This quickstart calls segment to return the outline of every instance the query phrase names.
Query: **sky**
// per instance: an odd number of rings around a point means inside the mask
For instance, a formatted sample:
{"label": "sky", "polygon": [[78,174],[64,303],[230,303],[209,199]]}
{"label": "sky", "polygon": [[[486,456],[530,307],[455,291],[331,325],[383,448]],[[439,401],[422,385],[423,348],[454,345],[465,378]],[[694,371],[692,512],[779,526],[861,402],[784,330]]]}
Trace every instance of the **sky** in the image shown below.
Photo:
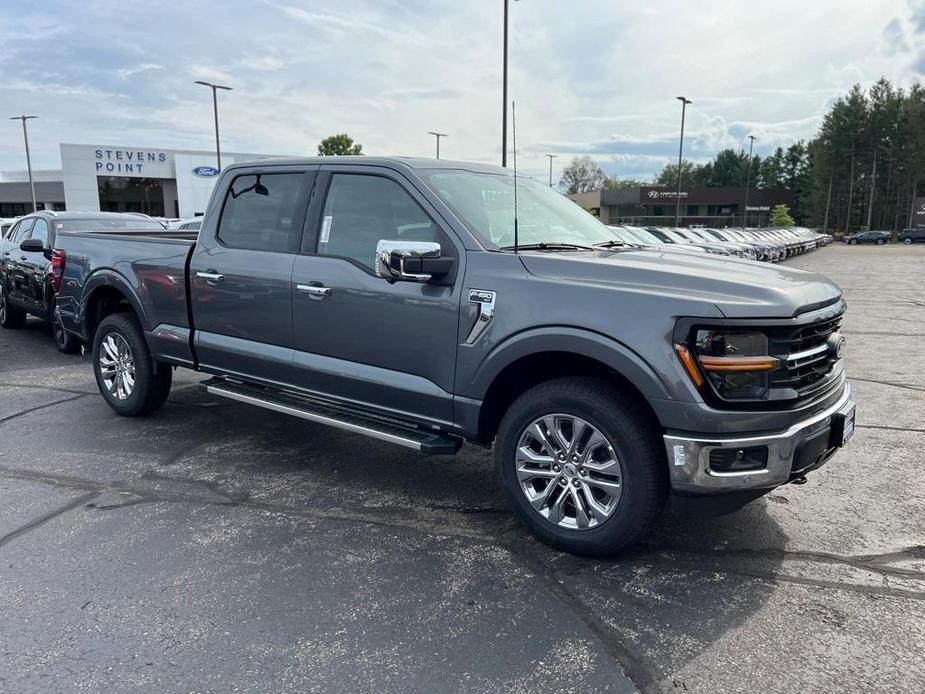
{"label": "sky", "polygon": [[[220,124],[224,151],[313,156],[320,138],[347,131],[371,155],[434,156],[433,130],[449,134],[440,144],[443,158],[500,163],[502,0],[224,0],[220,2],[5,0],[0,5],[0,101],[10,116],[26,113],[40,116],[29,124],[34,169],[60,168],[58,142],[210,150],[214,145],[211,93],[193,80],[219,81],[235,89],[220,95]],[[925,78],[925,0],[510,0],[510,99],[515,101],[519,171],[546,180],[549,154],[556,154],[555,176],[572,155],[591,154],[611,176],[649,179],[677,155],[681,94],[690,98],[685,133],[685,157],[703,162],[725,147],[744,147],[748,133],[756,134],[758,155],[814,135],[830,105],[856,82],[867,88],[882,75],[903,87]],[[3,120],[0,126],[0,171],[25,169],[20,123]]]}

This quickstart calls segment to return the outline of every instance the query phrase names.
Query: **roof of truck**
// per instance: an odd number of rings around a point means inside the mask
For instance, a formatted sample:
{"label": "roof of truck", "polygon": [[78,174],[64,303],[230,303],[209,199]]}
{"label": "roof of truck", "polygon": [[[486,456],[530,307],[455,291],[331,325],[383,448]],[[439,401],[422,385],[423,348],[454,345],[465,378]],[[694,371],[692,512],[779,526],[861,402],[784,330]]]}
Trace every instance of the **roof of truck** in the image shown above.
{"label": "roof of truck", "polygon": [[511,175],[512,169],[489,164],[441,159],[422,158],[398,156],[386,157],[360,155],[354,156],[292,157],[276,157],[247,161],[237,161],[224,168],[233,168],[250,167],[257,165],[300,165],[345,164],[371,166],[382,166],[390,168],[427,169],[458,169],[486,173],[506,174]]}

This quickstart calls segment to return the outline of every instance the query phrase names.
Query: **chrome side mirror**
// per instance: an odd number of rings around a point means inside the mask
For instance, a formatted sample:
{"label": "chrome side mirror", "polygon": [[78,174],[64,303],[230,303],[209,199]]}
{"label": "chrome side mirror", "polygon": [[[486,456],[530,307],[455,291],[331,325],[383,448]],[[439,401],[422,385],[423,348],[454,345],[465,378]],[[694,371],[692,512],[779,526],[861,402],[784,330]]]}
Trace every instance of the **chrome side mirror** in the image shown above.
{"label": "chrome side mirror", "polygon": [[442,250],[439,243],[429,242],[390,240],[380,240],[377,244],[375,265],[377,275],[391,282],[400,281],[423,282],[431,281],[434,275],[445,275],[451,271],[454,259],[441,257]]}

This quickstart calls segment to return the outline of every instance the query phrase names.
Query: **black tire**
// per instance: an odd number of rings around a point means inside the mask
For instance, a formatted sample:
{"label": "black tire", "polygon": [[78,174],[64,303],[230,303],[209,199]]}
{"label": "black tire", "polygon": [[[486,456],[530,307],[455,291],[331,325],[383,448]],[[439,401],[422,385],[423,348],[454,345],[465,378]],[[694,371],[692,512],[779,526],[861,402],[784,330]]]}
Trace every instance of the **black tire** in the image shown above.
{"label": "black tire", "polygon": [[[96,331],[93,342],[93,368],[99,389],[107,403],[117,414],[124,416],[141,416],[156,411],[167,401],[172,381],[172,368],[166,364],[155,362],[152,358],[144,337],[142,329],[133,315],[124,313],[110,315],[101,321]],[[111,336],[115,343],[119,338],[123,339],[134,370],[134,382],[127,397],[120,398],[111,391],[104,378],[100,356],[104,341]]]}
{"label": "black tire", "polygon": [[904,240],[903,238],[903,243],[907,245],[911,245],[912,243],[912,239],[910,238],[905,238]]}
{"label": "black tire", "polygon": [[57,314],[53,303],[49,313],[49,321],[56,346],[60,352],[68,354],[76,353],[80,349],[81,341],[77,336],[70,332],[66,331],[60,318]]}
{"label": "black tire", "polygon": [[[558,379],[536,386],[519,397],[506,412],[499,427],[495,448],[497,474],[517,517],[541,540],[557,548],[577,554],[596,556],[610,555],[629,545],[650,529],[664,507],[668,490],[668,467],[657,423],[632,400],[614,386],[600,379],[580,377]],[[611,446],[621,466],[621,496],[609,516],[592,528],[564,528],[550,520],[532,507],[518,479],[516,456],[522,434],[536,420],[555,412],[580,418],[600,432]]]}
{"label": "black tire", "polygon": [[882,245],[886,243],[887,242],[883,239],[877,239],[875,243],[878,245]]}
{"label": "black tire", "polygon": [[5,284],[0,281],[0,326],[7,329],[13,329],[22,327],[25,323],[26,319],[26,313],[20,309],[10,305],[7,299]]}
{"label": "black tire", "polygon": [[854,239],[852,239],[848,241],[849,245],[856,245],[858,244],[858,240]]}

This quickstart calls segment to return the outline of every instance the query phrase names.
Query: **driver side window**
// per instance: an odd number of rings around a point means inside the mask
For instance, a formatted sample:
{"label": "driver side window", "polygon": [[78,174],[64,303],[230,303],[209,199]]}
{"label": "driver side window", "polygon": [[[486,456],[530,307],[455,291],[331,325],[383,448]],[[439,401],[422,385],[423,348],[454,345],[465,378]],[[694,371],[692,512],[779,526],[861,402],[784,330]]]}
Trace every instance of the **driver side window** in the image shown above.
{"label": "driver side window", "polygon": [[31,232],[30,238],[35,239],[40,239],[46,247],[48,244],[48,226],[46,220],[41,218],[37,218]]}
{"label": "driver side window", "polygon": [[372,270],[375,266],[376,246],[380,240],[439,241],[437,227],[420,205],[397,183],[383,176],[360,174],[333,174],[324,207],[318,243],[318,254],[349,258]]}

